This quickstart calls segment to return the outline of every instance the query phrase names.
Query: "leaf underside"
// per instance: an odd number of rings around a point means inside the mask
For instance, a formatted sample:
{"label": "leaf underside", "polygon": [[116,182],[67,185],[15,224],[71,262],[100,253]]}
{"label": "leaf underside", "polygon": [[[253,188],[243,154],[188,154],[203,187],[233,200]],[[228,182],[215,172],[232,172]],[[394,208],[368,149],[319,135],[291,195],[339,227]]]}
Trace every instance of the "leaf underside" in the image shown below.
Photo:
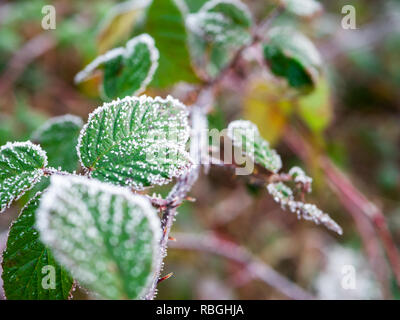
{"label": "leaf underside", "polygon": [[80,177],[52,176],[50,187],[43,195],[38,212],[37,226],[41,234],[42,241],[49,246],[56,257],[69,271],[77,281],[101,298],[110,299],[133,299],[140,298],[151,282],[154,276],[154,270],[159,258],[159,242],[161,234],[161,229],[158,216],[147,199],[141,196],[135,195],[125,189]]}
{"label": "leaf underside", "polygon": [[321,60],[319,53],[311,41],[303,35],[291,29],[277,27],[270,30],[268,43],[264,44],[264,57],[268,63],[273,73],[278,76],[285,78],[290,86],[305,93],[309,93],[316,86],[320,76]]}

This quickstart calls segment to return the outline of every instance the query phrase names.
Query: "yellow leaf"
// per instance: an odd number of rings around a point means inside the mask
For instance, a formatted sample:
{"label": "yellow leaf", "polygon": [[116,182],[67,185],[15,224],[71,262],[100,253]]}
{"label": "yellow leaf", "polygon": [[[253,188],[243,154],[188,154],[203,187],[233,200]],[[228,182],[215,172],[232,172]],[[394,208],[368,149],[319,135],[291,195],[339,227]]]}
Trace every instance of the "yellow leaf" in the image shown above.
{"label": "yellow leaf", "polygon": [[138,23],[143,16],[146,7],[149,5],[150,1],[146,0],[131,0],[118,4],[112,8],[101,24],[100,27],[100,31],[97,38],[98,50],[100,54],[104,53],[130,37],[131,34],[136,23]]}
{"label": "yellow leaf", "polygon": [[317,84],[316,88],[313,92],[308,95],[300,97],[298,101],[298,114],[306,124],[312,132],[317,134],[322,132],[330,123],[332,119],[333,115],[332,108],[330,87],[328,82],[325,77],[321,77]]}
{"label": "yellow leaf", "polygon": [[291,112],[291,103],[289,99],[285,97],[285,88],[281,87],[274,82],[270,82],[264,78],[254,78],[249,84],[244,97],[244,106],[243,117],[246,119],[251,121],[257,125],[262,136],[265,139],[272,145],[277,142],[283,133],[285,126],[288,121],[288,117]]}

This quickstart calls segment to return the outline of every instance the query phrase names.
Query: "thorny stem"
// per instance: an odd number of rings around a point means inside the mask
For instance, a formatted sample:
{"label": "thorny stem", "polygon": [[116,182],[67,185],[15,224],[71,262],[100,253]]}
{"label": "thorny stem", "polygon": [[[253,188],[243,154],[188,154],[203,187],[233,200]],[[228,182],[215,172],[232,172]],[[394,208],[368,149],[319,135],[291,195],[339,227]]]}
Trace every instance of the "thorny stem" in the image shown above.
{"label": "thorny stem", "polygon": [[281,275],[261,260],[255,257],[245,248],[231,242],[221,239],[213,234],[199,235],[193,235],[181,233],[176,235],[180,241],[171,244],[171,248],[185,250],[191,250],[211,253],[225,258],[242,265],[250,278],[258,279],[282,293],[290,299],[301,300],[306,300],[315,299],[314,296]]}
{"label": "thorny stem", "polygon": [[260,23],[260,27],[256,27],[251,40],[249,44],[243,46],[238,50],[228,66],[224,68],[216,78],[206,83],[201,87],[196,101],[191,109],[191,121],[192,135],[190,151],[194,164],[191,170],[180,178],[167,197],[167,202],[164,204],[165,208],[161,222],[163,232],[160,242],[161,257],[159,263],[156,267],[155,275],[152,283],[144,299],[151,300],[156,296],[157,290],[157,286],[163,266],[163,261],[167,253],[168,239],[173,222],[177,213],[176,209],[185,199],[197,180],[200,172],[201,162],[204,152],[202,143],[203,135],[207,128],[207,122],[206,115],[213,103],[214,97],[214,90],[222,81],[230,71],[235,69],[244,51],[250,47],[261,41],[260,32],[265,31],[263,26],[269,26],[272,20],[276,18],[282,9],[273,10],[272,14]]}

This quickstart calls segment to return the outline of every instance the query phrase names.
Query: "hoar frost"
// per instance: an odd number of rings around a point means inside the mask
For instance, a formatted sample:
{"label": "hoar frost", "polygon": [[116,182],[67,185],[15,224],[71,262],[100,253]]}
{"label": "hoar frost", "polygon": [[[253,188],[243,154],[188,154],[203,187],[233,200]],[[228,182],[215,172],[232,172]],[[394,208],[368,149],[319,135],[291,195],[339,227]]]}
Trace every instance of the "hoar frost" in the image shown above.
{"label": "hoar frost", "polygon": [[181,176],[191,168],[191,159],[185,148],[189,137],[188,113],[185,106],[177,100],[169,96],[165,99],[142,96],[138,97],[128,97],[105,104],[94,111],[89,117],[88,123],[82,129],[77,148],[79,157],[83,166],[88,169],[92,177],[105,181],[125,186],[130,186],[137,189],[168,183],[172,178]]}
{"label": "hoar frost", "polygon": [[43,170],[47,165],[47,157],[45,152],[38,146],[28,141],[26,142],[10,142],[0,148],[0,164],[2,168],[0,172],[0,212],[1,212],[8,208],[12,202],[19,199],[25,192],[29,190],[37,183],[38,183],[43,175]]}
{"label": "hoar frost", "polygon": [[145,293],[151,282],[156,266],[159,262],[159,243],[161,236],[161,230],[159,218],[148,200],[144,196],[135,195],[125,188],[118,187],[82,177],[53,175],[51,179],[50,187],[43,195],[37,214],[37,227],[40,233],[42,241],[51,248],[57,259],[70,271],[74,278],[92,290],[101,297],[111,299],[138,298]]}

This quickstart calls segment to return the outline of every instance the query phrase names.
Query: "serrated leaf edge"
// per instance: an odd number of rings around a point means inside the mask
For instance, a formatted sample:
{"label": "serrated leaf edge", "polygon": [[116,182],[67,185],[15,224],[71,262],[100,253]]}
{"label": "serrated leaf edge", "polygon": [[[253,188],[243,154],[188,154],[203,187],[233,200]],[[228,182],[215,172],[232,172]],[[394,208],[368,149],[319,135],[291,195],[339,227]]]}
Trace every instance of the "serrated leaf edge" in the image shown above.
{"label": "serrated leaf edge", "polygon": [[30,141],[23,142],[8,142],[4,145],[0,147],[0,153],[6,149],[12,149],[16,147],[24,147],[28,146],[38,152],[43,159],[43,168],[39,168],[34,170],[35,174],[32,185],[28,188],[22,191],[19,195],[15,196],[7,203],[0,207],[0,213],[2,213],[15,201],[19,200],[25,193],[33,188],[41,179],[44,174],[43,169],[48,165],[48,161],[46,152],[39,146],[34,144]]}
{"label": "serrated leaf edge", "polygon": [[[172,96],[168,95],[165,99],[158,96],[154,98],[144,95],[138,97],[132,97],[128,96],[122,99],[117,99],[109,103],[105,103],[99,107],[89,114],[88,120],[81,130],[76,148],[78,157],[80,163],[83,168],[89,169],[83,162],[81,153],[82,141],[88,127],[93,118],[105,110],[116,105],[117,104],[122,103],[139,102],[139,104],[150,103],[171,103],[174,107],[179,109],[183,111],[188,115],[187,107],[177,99],[173,98]],[[189,163],[192,163],[192,160],[188,152],[186,151],[184,146],[177,145],[175,149],[181,152],[185,155]],[[184,121],[186,122],[181,124],[181,125],[186,127],[185,134],[183,140],[186,141],[189,139],[190,133],[190,129],[188,121]],[[165,179],[157,183],[158,185],[162,185],[168,182],[173,178],[178,177],[185,172],[180,172],[182,173],[173,175],[169,179]],[[138,190],[143,189],[138,186],[134,186]]]}
{"label": "serrated leaf edge", "polygon": [[48,130],[54,125],[66,122],[74,123],[77,127],[82,127],[84,123],[83,124],[83,120],[79,117],[74,115],[68,114],[51,118],[47,121],[40,127],[32,133],[31,138],[34,141],[39,141],[42,134]]}
{"label": "serrated leaf edge", "polygon": [[[153,248],[152,267],[151,273],[147,278],[146,283],[138,297],[143,297],[152,284],[153,277],[157,270],[161,257],[160,253],[161,225],[160,220],[150,202],[146,197],[140,195],[134,194],[126,188],[116,186],[106,183],[88,179],[81,176],[68,176],[52,175],[50,187],[43,193],[37,212],[36,227],[40,233],[40,238],[43,243],[51,248],[54,238],[57,238],[57,232],[49,230],[50,215],[49,213],[54,203],[54,189],[60,186],[65,189],[66,184],[79,184],[87,186],[91,193],[102,192],[106,192],[123,197],[129,202],[133,203],[142,208],[142,212],[149,221],[149,225],[154,235],[152,243]],[[73,275],[73,265],[68,258],[54,250],[52,252],[62,266],[65,266]]]}
{"label": "serrated leaf edge", "polygon": [[94,60],[75,76],[74,81],[77,85],[87,79],[92,72],[102,64],[119,56],[123,56],[128,57],[134,52],[136,46],[140,43],[144,43],[148,47],[150,54],[151,66],[149,71],[146,77],[143,81],[139,89],[132,93],[132,95],[136,95],[144,91],[144,90],[149,84],[152,80],[155,73],[158,67],[159,53],[158,49],[156,48],[154,39],[148,34],[145,33],[131,39],[127,42],[125,47],[121,47],[115,48],[109,51],[104,54],[99,56]]}

